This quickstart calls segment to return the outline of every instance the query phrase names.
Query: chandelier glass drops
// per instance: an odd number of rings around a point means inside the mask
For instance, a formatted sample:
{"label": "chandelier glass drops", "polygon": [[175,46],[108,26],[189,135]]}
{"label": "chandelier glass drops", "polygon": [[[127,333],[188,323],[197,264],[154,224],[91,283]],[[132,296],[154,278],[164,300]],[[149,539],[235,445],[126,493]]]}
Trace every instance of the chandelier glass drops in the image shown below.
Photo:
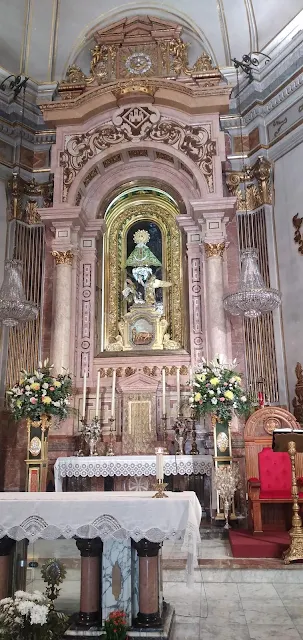
{"label": "chandelier glass drops", "polygon": [[260,272],[258,262],[258,255],[256,249],[252,248],[248,248],[241,251],[241,261],[242,265],[240,277],[240,285],[239,290],[235,293],[225,296],[223,303],[226,311],[233,315],[241,315],[248,318],[256,318],[273,310],[281,304],[281,295],[278,290],[266,287]]}
{"label": "chandelier glass drops", "polygon": [[34,303],[27,301],[24,292],[22,282],[22,262],[18,260],[5,260],[4,271],[4,279],[0,291],[0,321],[4,326],[13,327],[19,324],[35,319],[38,314],[38,308]]}

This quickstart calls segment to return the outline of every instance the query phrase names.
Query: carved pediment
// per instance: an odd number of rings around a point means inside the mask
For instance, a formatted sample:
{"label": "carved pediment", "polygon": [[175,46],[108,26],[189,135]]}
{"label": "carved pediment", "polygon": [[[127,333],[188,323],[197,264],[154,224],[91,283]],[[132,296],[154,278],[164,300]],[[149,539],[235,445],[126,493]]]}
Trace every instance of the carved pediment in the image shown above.
{"label": "carved pediment", "polygon": [[141,81],[151,78],[182,78],[194,85],[200,84],[207,86],[216,86],[220,84],[222,78],[219,69],[213,66],[210,56],[204,51],[193,66],[189,66],[188,55],[189,43],[184,42],[181,36],[182,32],[182,27],[176,23],[162,20],[148,16],[138,16],[131,18],[126,18],[94,33],[96,45],[91,51],[90,75],[86,78],[80,68],[73,64],[67,71],[66,78],[59,86],[59,94],[64,99],[71,99],[75,94],[75,82],[78,86],[78,93],[85,90],[83,83],[87,85],[104,85],[115,82],[128,81],[136,81],[135,91],[137,92]]}
{"label": "carved pediment", "polygon": [[153,17],[145,16],[136,16],[123,19],[103,29],[98,30],[94,35],[95,40],[97,44],[127,44],[125,45],[153,42],[157,42],[162,39],[169,40],[175,38],[179,38],[182,30],[182,27],[176,23],[162,20]]}
{"label": "carved pediment", "polygon": [[142,372],[138,371],[132,375],[125,378],[119,378],[117,384],[117,388],[123,393],[130,393],[145,392],[155,394],[158,388],[159,384],[158,380],[149,376]]}

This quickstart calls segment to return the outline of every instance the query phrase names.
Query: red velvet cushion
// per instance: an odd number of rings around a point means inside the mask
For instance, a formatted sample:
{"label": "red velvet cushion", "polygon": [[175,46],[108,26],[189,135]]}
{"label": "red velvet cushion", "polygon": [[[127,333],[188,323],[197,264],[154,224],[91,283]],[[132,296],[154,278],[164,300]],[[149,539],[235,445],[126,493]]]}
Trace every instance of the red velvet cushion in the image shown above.
{"label": "red velvet cushion", "polygon": [[271,448],[265,448],[258,454],[259,460],[259,466],[260,482],[261,486],[260,491],[260,499],[291,499],[291,463],[288,453],[274,453]]}

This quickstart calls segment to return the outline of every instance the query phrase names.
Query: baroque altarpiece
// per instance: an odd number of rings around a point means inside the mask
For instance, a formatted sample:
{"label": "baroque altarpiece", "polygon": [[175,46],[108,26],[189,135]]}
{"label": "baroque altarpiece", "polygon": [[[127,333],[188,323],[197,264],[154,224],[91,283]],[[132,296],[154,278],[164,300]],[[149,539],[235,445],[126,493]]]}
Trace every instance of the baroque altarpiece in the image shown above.
{"label": "baroque altarpiece", "polygon": [[[40,105],[46,126],[56,131],[56,141],[52,148],[53,202],[30,202],[36,225],[44,225],[44,293],[41,320],[45,347],[43,357],[49,356],[57,370],[68,369],[75,377],[74,407],[78,410],[50,437],[49,460],[75,452],[81,414],[83,379],[87,375],[87,419],[100,415],[103,437],[98,453],[103,453],[111,431],[115,439],[115,454],[153,453],[162,433],[165,414],[168,435],[180,412],[187,413],[191,371],[204,357],[210,359],[220,352],[229,361],[237,357],[240,369],[244,371],[244,351],[241,319],[226,317],[223,306],[223,294],[237,286],[239,273],[239,249],[236,217],[241,179],[236,184],[238,191],[226,188],[223,166],[226,161],[225,141],[219,118],[229,111],[230,90],[207,53],[202,51],[195,64],[189,64],[189,46],[182,38],[182,29],[178,24],[143,16],[123,20],[95,33],[89,69],[81,69],[77,61],[69,67],[53,101]],[[98,371],[101,377],[101,396],[96,408],[96,388]],[[165,395],[163,389],[163,370],[165,374]]]}

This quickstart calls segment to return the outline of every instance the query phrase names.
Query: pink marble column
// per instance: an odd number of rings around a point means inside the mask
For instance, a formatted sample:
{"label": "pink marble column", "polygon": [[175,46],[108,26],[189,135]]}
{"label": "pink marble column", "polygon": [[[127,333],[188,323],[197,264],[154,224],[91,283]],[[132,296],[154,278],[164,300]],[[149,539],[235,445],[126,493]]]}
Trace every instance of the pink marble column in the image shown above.
{"label": "pink marble column", "polygon": [[102,546],[102,541],[98,538],[93,539],[77,539],[76,544],[81,554],[81,581],[80,600],[79,625],[91,626],[97,623],[101,622],[100,591],[101,562]]}
{"label": "pink marble column", "polygon": [[6,537],[0,540],[0,600],[8,596],[8,591],[10,574],[11,560],[11,551],[15,543],[11,538]]}
{"label": "pink marble column", "polygon": [[162,622],[159,612],[159,578],[158,555],[160,548],[160,544],[151,542],[145,539],[143,539],[134,544],[139,557],[139,611],[136,622],[137,626],[146,627],[155,627],[160,626]]}

